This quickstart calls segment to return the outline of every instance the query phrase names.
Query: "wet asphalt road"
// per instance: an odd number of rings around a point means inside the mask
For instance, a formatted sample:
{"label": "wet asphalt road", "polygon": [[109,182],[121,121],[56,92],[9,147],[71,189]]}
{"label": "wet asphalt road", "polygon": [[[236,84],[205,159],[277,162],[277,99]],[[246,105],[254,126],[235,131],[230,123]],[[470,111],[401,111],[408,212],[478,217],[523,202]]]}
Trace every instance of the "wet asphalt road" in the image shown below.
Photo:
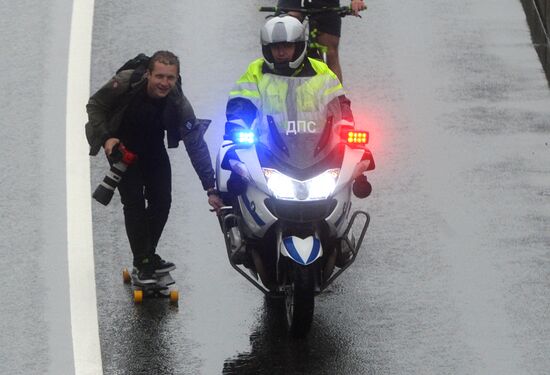
{"label": "wet asphalt road", "polygon": [[0,374],[63,374],[73,368],[68,292],[65,189],[65,127],[66,79],[71,1],[55,0],[47,2],[20,1],[16,2],[0,1],[0,49],[5,69],[0,79],[0,163],[2,170],[0,181],[0,237],[1,241],[0,274]]}
{"label": "wet asphalt road", "polygon": [[[259,292],[228,266],[216,218],[209,212],[205,196],[182,147],[172,151],[174,203],[158,252],[179,266],[173,274],[181,294],[178,308],[157,300],[134,306],[129,288],[122,283],[121,268],[130,266],[130,253],[124,231],[120,202],[115,198],[108,207],[93,203],[94,243],[100,335],[104,374],[546,374],[550,364],[550,95],[518,1],[455,2],[448,0],[431,2],[417,0],[406,2],[371,1],[364,19],[345,19],[341,53],[345,85],[353,104],[356,121],[370,131],[377,168],[369,177],[374,187],[372,197],[354,204],[372,214],[367,239],[356,262],[328,291],[317,299],[314,321],[309,339],[294,342],[285,335],[278,306],[268,305]],[[66,70],[68,13],[66,2],[11,5],[2,17],[1,49],[17,59],[18,65],[4,65],[10,71],[0,81],[2,91],[9,93],[1,103],[2,122],[0,142],[3,240],[2,280],[0,372],[17,374],[65,373],[71,366],[68,312],[64,222],[64,170],[60,151],[64,146],[64,80],[57,81],[55,73]],[[206,136],[214,156],[221,137],[227,93],[248,62],[259,55],[258,31],[264,17],[254,10],[270,2],[246,0],[226,4],[197,2],[97,1],[94,24],[91,85],[95,91],[124,60],[138,53],[170,48],[181,57],[184,89],[198,116],[214,119]],[[108,163],[101,157],[91,158],[92,188],[102,179]],[[39,92],[19,82],[22,74],[40,87]],[[26,97],[32,111],[22,108],[18,97]],[[22,286],[19,280],[29,269],[34,271]],[[53,27],[44,14],[57,21]],[[47,62],[36,66],[42,55]]]}
{"label": "wet asphalt road", "polygon": [[[375,193],[367,200],[354,202],[373,216],[368,238],[356,263],[317,302],[313,327],[307,341],[293,341],[286,336],[279,310],[267,308],[262,296],[228,266],[215,218],[208,213],[205,198],[182,150],[174,150],[174,207],[160,247],[161,254],[179,264],[174,274],[183,297],[178,310],[155,302],[137,308],[131,304],[129,291],[120,282],[119,269],[129,261],[119,207],[94,207],[95,234],[100,307],[99,311],[105,373],[166,373],[189,374],[422,374],[499,374],[544,373],[550,364],[548,235],[550,183],[548,178],[550,155],[550,97],[518,3],[414,2],[373,2],[364,19],[345,19],[342,53],[345,81],[358,122],[369,130],[378,167],[371,175]],[[257,31],[263,17],[254,10],[261,2],[247,1],[231,7],[164,4],[156,10],[169,16],[138,39],[119,38],[126,25],[154,18],[155,10],[146,15],[120,15],[125,6],[97,2],[94,61],[111,62],[93,71],[92,84],[97,86],[127,56],[160,48],[174,49],[182,58],[184,88],[198,115],[214,119],[207,136],[214,155],[224,125],[223,112],[228,90],[252,58],[258,55]],[[102,175],[94,160],[95,182]]]}

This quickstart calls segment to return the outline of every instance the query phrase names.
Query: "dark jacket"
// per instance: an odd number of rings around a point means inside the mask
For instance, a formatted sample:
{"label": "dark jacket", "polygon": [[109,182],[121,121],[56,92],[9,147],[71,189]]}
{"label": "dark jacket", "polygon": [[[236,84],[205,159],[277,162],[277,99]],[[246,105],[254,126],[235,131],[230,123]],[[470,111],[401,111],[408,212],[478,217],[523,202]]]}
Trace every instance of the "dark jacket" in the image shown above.
{"label": "dark jacket", "polygon": [[[126,70],[120,72],[94,94],[90,98],[86,107],[89,120],[85,127],[87,140],[90,146],[90,155],[96,155],[108,138],[114,137],[120,127],[129,104],[147,83],[146,77],[131,83],[132,70]],[[162,114],[162,122],[165,126],[168,148],[178,147],[179,141],[183,140],[193,166],[201,181],[203,188],[206,190],[215,186],[214,173],[208,148],[203,137],[210,121],[197,119],[191,105],[183,93],[178,83],[167,97],[167,102]]]}

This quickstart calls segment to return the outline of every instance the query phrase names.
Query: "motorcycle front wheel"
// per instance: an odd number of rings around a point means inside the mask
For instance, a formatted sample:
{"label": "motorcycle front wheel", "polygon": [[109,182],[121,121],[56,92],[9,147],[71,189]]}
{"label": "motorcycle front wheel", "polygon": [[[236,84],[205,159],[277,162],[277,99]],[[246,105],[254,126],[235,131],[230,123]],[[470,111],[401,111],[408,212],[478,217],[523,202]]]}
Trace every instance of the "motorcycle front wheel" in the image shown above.
{"label": "motorcycle front wheel", "polygon": [[287,325],[291,336],[297,338],[302,338],[306,336],[310,329],[313,318],[314,306],[314,282],[315,278],[314,271],[311,267],[297,266],[294,270],[294,281],[285,289],[285,306],[287,321]]}

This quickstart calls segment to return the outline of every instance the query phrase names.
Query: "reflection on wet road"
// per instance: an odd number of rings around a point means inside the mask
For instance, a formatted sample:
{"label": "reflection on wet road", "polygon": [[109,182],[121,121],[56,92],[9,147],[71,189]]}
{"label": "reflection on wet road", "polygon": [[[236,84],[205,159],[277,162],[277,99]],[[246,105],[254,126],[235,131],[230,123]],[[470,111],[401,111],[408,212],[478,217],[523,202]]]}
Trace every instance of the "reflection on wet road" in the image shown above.
{"label": "reflection on wet road", "polygon": [[356,374],[368,374],[373,373],[365,359],[350,361],[346,358],[347,346],[350,344],[344,335],[330,328],[331,322],[324,322],[322,317],[316,316],[311,333],[307,338],[298,340],[291,337],[287,334],[286,319],[282,300],[270,300],[265,298],[263,308],[258,323],[250,337],[250,350],[239,354],[226,360],[223,369],[223,374]]}

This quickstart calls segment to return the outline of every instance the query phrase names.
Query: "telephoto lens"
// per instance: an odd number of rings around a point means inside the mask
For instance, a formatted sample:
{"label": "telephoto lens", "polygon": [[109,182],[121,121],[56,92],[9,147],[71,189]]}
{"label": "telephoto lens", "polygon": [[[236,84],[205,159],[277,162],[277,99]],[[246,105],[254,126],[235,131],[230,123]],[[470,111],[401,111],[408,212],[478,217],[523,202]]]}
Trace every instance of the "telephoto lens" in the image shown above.
{"label": "telephoto lens", "polygon": [[114,147],[112,152],[109,158],[112,163],[110,169],[105,176],[103,180],[97,187],[92,196],[95,200],[104,205],[108,205],[111,200],[115,190],[128,166],[132,164],[136,160],[137,156],[126,149],[122,144],[119,144]]}

